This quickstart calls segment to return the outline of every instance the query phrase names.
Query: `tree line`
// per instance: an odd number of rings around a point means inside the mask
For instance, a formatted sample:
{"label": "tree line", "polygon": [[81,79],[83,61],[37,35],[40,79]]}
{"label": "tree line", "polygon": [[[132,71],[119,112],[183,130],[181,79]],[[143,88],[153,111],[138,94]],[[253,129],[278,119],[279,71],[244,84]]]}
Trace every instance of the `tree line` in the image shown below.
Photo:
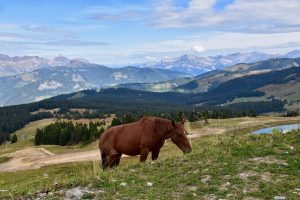
{"label": "tree line", "polygon": [[35,145],[43,145],[41,144],[50,145],[59,145],[63,146],[68,145],[73,145],[77,144],[81,142],[86,143],[93,141],[99,138],[100,134],[101,134],[105,131],[104,127],[105,123],[101,123],[97,122],[95,123],[91,122],[88,124],[82,123],[78,123],[74,124],[73,122],[56,122],[45,127],[41,129],[37,129],[35,136],[35,140],[34,141]]}

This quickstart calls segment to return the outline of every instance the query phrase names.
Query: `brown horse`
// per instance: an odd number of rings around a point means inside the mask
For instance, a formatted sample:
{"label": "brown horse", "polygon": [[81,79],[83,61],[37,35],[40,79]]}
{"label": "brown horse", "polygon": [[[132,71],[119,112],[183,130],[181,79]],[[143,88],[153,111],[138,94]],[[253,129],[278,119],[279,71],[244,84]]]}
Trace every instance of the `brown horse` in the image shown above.
{"label": "brown horse", "polygon": [[145,162],[149,153],[152,152],[152,160],[156,160],[158,157],[161,148],[164,144],[165,140],[171,138],[172,142],[174,143],[185,153],[191,152],[192,148],[190,142],[188,141],[186,132],[184,129],[184,122],[180,123],[165,119],[156,117],[144,117],[139,120],[133,123],[112,127],[102,134],[99,140],[99,146],[101,154],[102,162],[102,166],[104,170],[108,167],[112,168],[119,165],[122,154],[130,155],[131,156],[140,155],[140,162]]}

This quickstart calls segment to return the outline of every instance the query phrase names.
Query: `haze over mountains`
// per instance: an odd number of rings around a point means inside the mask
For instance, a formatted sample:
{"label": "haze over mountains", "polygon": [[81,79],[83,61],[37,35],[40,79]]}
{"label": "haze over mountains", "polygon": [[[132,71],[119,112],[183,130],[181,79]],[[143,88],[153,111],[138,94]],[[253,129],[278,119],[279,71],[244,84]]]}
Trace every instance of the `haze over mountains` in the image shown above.
{"label": "haze over mountains", "polygon": [[[210,101],[222,99],[234,91],[238,91],[234,95],[224,99],[231,101],[239,98],[240,97],[246,97],[248,93],[261,91],[263,94],[260,93],[259,98],[255,98],[254,100],[265,100],[270,101],[269,97],[274,96],[274,98],[296,102],[300,99],[300,75],[299,71],[300,67],[300,57],[298,58],[275,58],[248,64],[237,64],[223,69],[214,70],[200,75],[193,78],[185,78],[185,79],[165,81],[157,83],[144,83],[124,84],[119,86],[121,87],[139,90],[152,91],[150,92],[161,90],[161,92],[167,91],[176,92],[185,93],[202,94],[202,96]],[[259,82],[258,86],[254,83]]]}
{"label": "haze over mountains", "polygon": [[[300,57],[300,50],[295,50],[282,55],[276,54],[269,54],[258,52],[241,53],[237,53],[225,55],[212,56],[206,57],[201,57],[194,55],[186,54],[181,56],[177,58],[173,58],[163,59],[159,62],[152,62],[136,65],[135,66],[143,68],[160,68],[168,70],[177,71],[191,74],[195,76],[200,74],[206,72],[217,69],[223,69],[224,67],[234,65],[240,63],[251,63],[272,58],[293,58]],[[37,56],[17,56],[11,57],[6,55],[0,54],[0,77],[7,76],[12,76],[28,72],[31,72],[37,69],[62,66],[75,67],[92,63],[84,59],[68,59],[67,57],[61,56],[55,57],[51,59]]]}
{"label": "haze over mountains", "polygon": [[104,66],[93,64],[81,64],[81,65],[74,67],[67,65],[66,66],[42,68],[31,72],[9,77],[0,77],[0,105],[7,105],[27,103],[40,100],[61,94],[74,92],[86,89],[111,87],[123,83],[148,82],[155,82],[173,79],[181,77],[190,77],[190,75],[185,73],[165,70],[163,69],[146,69],[133,67],[117,68],[109,68]]}
{"label": "haze over mountains", "polygon": [[283,55],[275,55],[256,52],[231,54],[205,58],[191,55],[184,55],[178,58],[163,60],[158,63],[152,63],[140,65],[136,67],[112,68],[100,65],[94,64],[82,59],[69,59],[65,57],[58,57],[51,59],[42,58],[37,56],[11,57],[4,55],[0,55],[0,105],[2,106],[26,103],[37,101],[54,96],[67,93],[75,92],[87,89],[95,89],[111,87],[123,87],[131,89],[161,92],[172,91],[176,92],[193,93],[205,92],[227,81],[249,75],[265,73],[277,70],[300,66],[300,59],[292,59],[300,56],[300,51],[293,51]]}
{"label": "haze over mountains", "polygon": [[225,67],[234,65],[240,63],[253,63],[259,61],[266,60],[272,58],[293,58],[300,57],[300,50],[295,50],[282,55],[276,54],[269,54],[253,51],[255,52],[243,53],[237,53],[225,55],[212,56],[206,57],[197,57],[199,56],[185,54],[177,58],[163,59],[159,62],[148,63],[140,65],[140,67],[144,67],[159,68],[189,73],[195,76],[203,73],[217,69],[222,69]]}
{"label": "haze over mountains", "polygon": [[86,60],[82,59],[69,59],[65,57],[61,56],[56,57],[52,59],[43,58],[38,56],[19,56],[11,57],[6,55],[0,54],[0,77],[7,76],[12,76],[25,73],[34,71],[34,70],[52,67],[61,66],[67,66],[74,67],[79,66],[84,64],[88,64],[90,63]]}

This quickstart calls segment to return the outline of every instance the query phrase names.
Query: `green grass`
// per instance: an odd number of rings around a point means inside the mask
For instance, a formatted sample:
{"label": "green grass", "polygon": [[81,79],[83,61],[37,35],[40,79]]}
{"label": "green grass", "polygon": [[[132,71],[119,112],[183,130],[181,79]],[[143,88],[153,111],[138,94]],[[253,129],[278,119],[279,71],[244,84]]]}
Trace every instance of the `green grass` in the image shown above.
{"label": "green grass", "polygon": [[34,136],[36,132],[37,128],[41,128],[40,129],[50,124],[55,122],[57,120],[53,118],[49,118],[51,119],[45,119],[32,122],[28,123],[25,127],[15,132],[15,133],[18,137],[18,140],[21,141],[27,140],[34,139]]}
{"label": "green grass", "polygon": [[12,158],[11,157],[3,156],[1,156],[0,159],[0,164],[8,161]]}
{"label": "green grass", "polygon": [[[138,157],[122,159],[121,167],[103,172],[99,167],[99,162],[93,162],[75,163],[44,167],[40,169],[11,173],[0,173],[0,190],[8,190],[0,193],[0,198],[17,198],[21,196],[34,196],[34,192],[56,191],[62,188],[71,188],[77,186],[87,186],[104,192],[98,194],[98,199],[203,199],[213,195],[218,199],[241,199],[245,198],[272,199],[280,194],[288,199],[300,199],[300,193],[300,171],[300,132],[293,131],[287,134],[256,135],[229,133],[225,135],[209,136],[193,140],[193,150],[191,154],[183,155],[174,145],[169,142],[164,147],[158,161],[153,163],[149,162],[143,164],[137,163]],[[147,182],[153,183],[152,187],[147,186]],[[122,181],[128,184],[125,186],[121,186]]]}

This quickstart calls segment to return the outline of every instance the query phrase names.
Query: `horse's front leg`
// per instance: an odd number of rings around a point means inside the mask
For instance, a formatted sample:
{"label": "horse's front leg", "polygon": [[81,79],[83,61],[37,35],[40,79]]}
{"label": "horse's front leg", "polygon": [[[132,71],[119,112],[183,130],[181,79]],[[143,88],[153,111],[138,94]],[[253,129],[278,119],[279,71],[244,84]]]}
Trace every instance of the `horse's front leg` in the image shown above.
{"label": "horse's front leg", "polygon": [[145,162],[147,159],[147,157],[149,153],[149,149],[145,147],[143,147],[142,149],[141,147],[140,154],[140,162]]}
{"label": "horse's front leg", "polygon": [[162,142],[158,145],[152,150],[152,160],[157,160],[160,152],[160,150],[164,144],[164,141]]}
{"label": "horse's front leg", "polygon": [[152,160],[157,160],[160,152],[160,148],[152,150]]}

